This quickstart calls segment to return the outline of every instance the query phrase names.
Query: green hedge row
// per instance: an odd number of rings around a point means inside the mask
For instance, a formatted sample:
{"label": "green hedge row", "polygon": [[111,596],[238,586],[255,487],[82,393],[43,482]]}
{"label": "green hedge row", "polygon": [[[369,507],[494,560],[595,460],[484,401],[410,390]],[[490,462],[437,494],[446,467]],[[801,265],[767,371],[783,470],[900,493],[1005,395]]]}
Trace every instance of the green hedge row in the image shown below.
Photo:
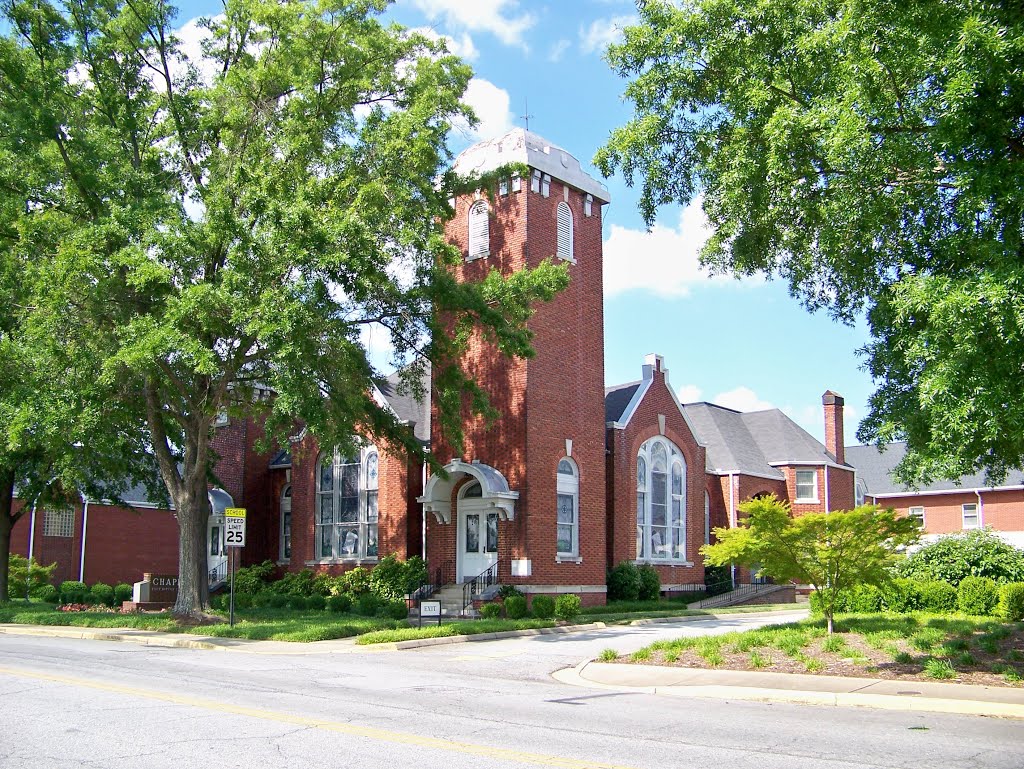
{"label": "green hedge row", "polygon": [[[872,613],[879,612],[906,613],[914,611],[926,611],[941,614],[957,612],[974,615],[997,616],[1014,621],[1024,620],[1024,583],[1007,583],[999,586],[994,580],[982,577],[964,577],[957,587],[940,580],[917,580],[897,578],[882,586],[859,585],[841,593],[836,607],[838,613]],[[811,595],[811,612],[821,614],[820,598],[817,593]]]}

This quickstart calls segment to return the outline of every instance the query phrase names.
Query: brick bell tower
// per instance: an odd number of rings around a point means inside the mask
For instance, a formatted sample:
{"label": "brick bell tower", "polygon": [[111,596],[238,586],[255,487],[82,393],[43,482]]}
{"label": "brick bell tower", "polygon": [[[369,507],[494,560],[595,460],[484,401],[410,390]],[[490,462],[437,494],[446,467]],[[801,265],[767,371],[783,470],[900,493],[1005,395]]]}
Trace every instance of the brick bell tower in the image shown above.
{"label": "brick bell tower", "polygon": [[[446,226],[447,238],[463,252],[457,273],[462,280],[481,281],[492,269],[508,275],[550,258],[569,267],[570,285],[549,303],[539,305],[529,323],[536,355],[531,360],[507,359],[481,337],[474,338],[462,362],[468,373],[486,390],[502,417],[490,426],[464,412],[465,448],[448,466],[449,480],[431,479],[421,500],[427,513],[427,553],[432,568],[454,562],[457,582],[472,578],[474,570],[497,563],[499,581],[518,584],[528,593],[577,592],[584,604],[603,603],[606,571],[602,207],[610,199],[606,188],[583,170],[575,157],[534,133],[518,128],[497,139],[474,145],[456,158],[456,171],[483,173],[512,162],[530,167],[526,177],[502,179],[491,197],[480,193],[456,199],[454,217]],[[432,444],[443,462],[448,459],[447,444],[433,419]]]}

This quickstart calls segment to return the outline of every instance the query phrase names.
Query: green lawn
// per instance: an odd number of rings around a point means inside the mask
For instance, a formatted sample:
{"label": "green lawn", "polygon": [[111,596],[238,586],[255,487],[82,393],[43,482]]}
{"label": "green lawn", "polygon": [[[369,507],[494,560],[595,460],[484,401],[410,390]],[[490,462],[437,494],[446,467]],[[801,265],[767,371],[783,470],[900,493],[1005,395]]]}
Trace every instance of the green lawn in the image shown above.
{"label": "green lawn", "polygon": [[601,660],[720,668],[852,675],[881,674],[887,677],[955,679],[988,684],[994,676],[1006,684],[1017,685],[1024,677],[1024,624],[983,617],[915,613],[906,615],[876,614],[839,616],[835,624],[836,633],[829,637],[821,618],[714,636],[659,641],[625,657],[610,649],[601,654]]}

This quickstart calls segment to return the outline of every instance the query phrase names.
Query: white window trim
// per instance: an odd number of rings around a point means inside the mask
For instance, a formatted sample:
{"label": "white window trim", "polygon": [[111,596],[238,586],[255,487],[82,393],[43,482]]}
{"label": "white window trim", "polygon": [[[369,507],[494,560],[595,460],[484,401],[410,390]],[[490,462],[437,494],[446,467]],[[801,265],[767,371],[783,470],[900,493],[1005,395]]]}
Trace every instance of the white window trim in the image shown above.
{"label": "white window trim", "polygon": [[[573,472],[571,476],[559,473],[556,464],[556,558],[567,559],[575,559],[579,558],[580,509],[579,504],[579,469],[575,461],[568,457],[564,457],[559,460],[558,465],[565,461],[571,465]],[[557,497],[563,495],[572,497],[573,511],[573,518],[571,540],[571,549],[567,551],[558,550],[557,528],[566,524],[560,524],[557,519]]]}
{"label": "white window trim", "polygon": [[[467,216],[467,262],[483,258],[487,258],[490,254],[489,208],[486,202],[480,199],[470,206]],[[474,228],[479,224],[479,231]]]}
{"label": "white window trim", "polygon": [[[646,482],[642,490],[637,482],[637,493],[644,493],[643,532],[639,535],[643,538],[645,555],[641,557],[638,553],[634,552],[636,563],[666,564],[691,566],[692,562],[687,557],[688,540],[687,533],[688,522],[687,491],[688,467],[681,450],[666,438],[659,436],[650,439],[643,444],[638,453],[638,457],[642,457],[646,466]],[[656,444],[662,444],[667,451],[666,484],[667,527],[672,544],[669,555],[654,556],[651,540],[651,509],[653,497],[653,453]],[[672,471],[675,464],[680,464],[682,475],[682,493],[677,495],[672,493]],[[676,497],[680,499],[682,523],[679,527],[673,524],[673,502]],[[682,549],[682,553],[676,557],[675,534],[679,530]],[[636,525],[641,528],[639,511]]]}
{"label": "white window trim", "polygon": [[[320,469],[324,458],[329,452],[323,452],[317,457],[315,491],[315,503],[313,519],[314,529],[313,541],[315,557],[311,563],[315,564],[344,562],[349,563],[376,562],[378,554],[367,554],[370,528],[377,529],[374,540],[379,552],[379,484],[373,489],[368,488],[367,469],[367,461],[371,455],[377,455],[379,480],[379,453],[374,446],[367,446],[358,451],[358,497],[356,522],[339,522],[337,518],[340,510],[341,475],[340,470],[343,465],[354,464],[350,462],[342,462],[344,458],[336,451],[329,453],[332,457],[332,470],[333,522],[329,524],[318,524],[320,510],[321,484]],[[358,551],[351,554],[342,553],[336,529],[355,527],[358,531]],[[323,556],[321,549],[321,530],[322,526],[332,526],[336,530],[332,536],[332,556]],[[369,491],[378,491],[378,516],[376,521],[369,522],[367,500]]]}
{"label": "white window trim", "polygon": [[[573,263],[577,263],[574,257],[574,219],[572,211],[568,203],[561,201],[556,208],[556,256],[560,259]],[[563,244],[562,234],[563,230],[563,217],[567,218],[567,227],[566,231],[568,240],[567,247],[564,252],[562,248]]]}
{"label": "white window trim", "polygon": [[[816,503],[820,502],[818,478],[817,468],[799,468],[795,470],[794,479],[795,503]],[[801,473],[813,473],[814,483],[814,497],[800,497],[800,488],[799,477]]]}
{"label": "white window trim", "polygon": [[[908,507],[908,517],[916,517],[920,519],[922,530],[926,525],[926,510],[924,506],[915,506],[917,505]],[[919,515],[915,515],[914,510],[920,511]]]}
{"label": "white window trim", "polygon": [[282,490],[279,501],[279,512],[280,516],[279,527],[279,564],[289,564],[291,559],[290,552],[286,554],[285,549],[285,519],[283,507],[285,498],[289,499],[288,536],[289,543],[290,545],[292,523],[294,519],[294,514],[291,508],[291,496],[292,486],[289,482]]}
{"label": "white window trim", "polygon": [[[983,528],[982,527],[980,508],[977,502],[972,503],[965,503],[961,505],[962,519],[962,530],[971,530]],[[968,526],[966,523],[967,514],[966,509],[969,507],[975,508],[972,516],[976,522],[973,526]]]}
{"label": "white window trim", "polygon": [[43,523],[43,537],[70,538],[74,536],[74,530],[75,508],[69,507],[62,507],[48,508],[44,510]]}

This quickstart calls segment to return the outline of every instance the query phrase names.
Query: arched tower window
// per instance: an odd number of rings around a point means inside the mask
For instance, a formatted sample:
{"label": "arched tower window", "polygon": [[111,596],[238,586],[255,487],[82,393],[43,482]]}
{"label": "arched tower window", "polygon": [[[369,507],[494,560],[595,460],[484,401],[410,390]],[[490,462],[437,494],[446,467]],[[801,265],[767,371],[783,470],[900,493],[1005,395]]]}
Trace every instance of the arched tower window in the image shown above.
{"label": "arched tower window", "polygon": [[556,498],[557,520],[557,555],[575,557],[579,555],[579,479],[576,466],[572,459],[562,458],[557,465],[557,487]]}
{"label": "arched tower window", "polygon": [[686,561],[686,462],[679,449],[666,439],[659,437],[645,441],[638,454],[637,466],[637,560]]}
{"label": "arched tower window", "polygon": [[563,201],[557,205],[557,256],[562,259],[571,261],[574,260],[573,239],[573,217],[569,205]]}
{"label": "arched tower window", "polygon": [[321,560],[356,559],[377,556],[378,494],[378,456],[375,449],[370,448],[350,456],[342,456],[336,452],[323,452],[318,461],[315,523],[316,531],[316,559]]}
{"label": "arched tower window", "polygon": [[479,200],[470,207],[468,217],[468,259],[475,259],[489,256],[489,218],[488,207],[485,201]]}

